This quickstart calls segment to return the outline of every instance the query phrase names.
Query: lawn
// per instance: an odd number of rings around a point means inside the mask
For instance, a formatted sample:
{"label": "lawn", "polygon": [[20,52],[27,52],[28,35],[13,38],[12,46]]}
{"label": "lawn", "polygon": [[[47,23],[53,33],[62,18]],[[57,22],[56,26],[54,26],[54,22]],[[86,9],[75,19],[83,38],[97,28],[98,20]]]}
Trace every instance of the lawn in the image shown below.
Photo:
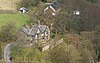
{"label": "lawn", "polygon": [[17,28],[21,27],[23,24],[27,24],[27,23],[30,19],[28,15],[24,14],[0,14],[0,27],[5,24],[10,22],[14,22],[16,24]]}

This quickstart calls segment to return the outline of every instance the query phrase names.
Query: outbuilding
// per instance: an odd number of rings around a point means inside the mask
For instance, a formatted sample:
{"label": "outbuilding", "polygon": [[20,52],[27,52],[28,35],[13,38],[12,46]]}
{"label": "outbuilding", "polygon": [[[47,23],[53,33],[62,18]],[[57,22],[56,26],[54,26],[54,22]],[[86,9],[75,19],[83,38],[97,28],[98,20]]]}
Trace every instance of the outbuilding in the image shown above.
{"label": "outbuilding", "polygon": [[23,13],[28,13],[28,9],[24,7],[22,7],[18,10]]}
{"label": "outbuilding", "polygon": [[44,14],[56,15],[59,10],[60,12],[60,6],[59,8],[58,2],[54,2],[52,3],[45,8],[44,10]]}

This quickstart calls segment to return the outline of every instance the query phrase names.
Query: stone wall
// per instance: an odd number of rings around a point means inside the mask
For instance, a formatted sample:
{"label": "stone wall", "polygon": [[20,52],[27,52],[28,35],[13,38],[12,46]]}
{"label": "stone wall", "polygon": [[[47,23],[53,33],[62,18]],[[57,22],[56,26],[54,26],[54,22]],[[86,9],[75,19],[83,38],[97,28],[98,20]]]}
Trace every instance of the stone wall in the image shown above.
{"label": "stone wall", "polygon": [[51,49],[55,47],[63,42],[63,38],[62,38],[58,40],[53,40],[47,43],[42,46],[42,51],[47,51],[45,50]]}

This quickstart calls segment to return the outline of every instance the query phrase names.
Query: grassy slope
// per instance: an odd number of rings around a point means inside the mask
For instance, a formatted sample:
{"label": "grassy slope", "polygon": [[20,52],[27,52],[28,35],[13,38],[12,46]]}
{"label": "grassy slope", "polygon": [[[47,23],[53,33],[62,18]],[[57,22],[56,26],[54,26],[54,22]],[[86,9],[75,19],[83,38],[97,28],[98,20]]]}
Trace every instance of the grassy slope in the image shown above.
{"label": "grassy slope", "polygon": [[25,14],[0,14],[0,27],[5,24],[9,22],[15,22],[17,27],[18,27],[18,28],[22,26],[22,24],[27,23],[28,20],[29,22],[29,17]]}
{"label": "grassy slope", "polygon": [[16,8],[16,3],[20,2],[20,0],[0,0],[0,10],[15,10]]}
{"label": "grassy slope", "polygon": [[[28,22],[30,18],[25,14],[0,14],[0,27],[2,27],[2,25],[3,25],[9,22],[13,22],[16,23],[17,28],[20,28],[24,23],[27,24],[27,22]],[[3,53],[4,47],[6,44],[7,43],[0,42],[0,45],[2,45],[2,56],[3,58]],[[4,63],[5,62],[0,62],[0,63]],[[1,29],[2,28],[0,28],[0,29]],[[0,53],[1,53],[1,52],[0,51]]]}

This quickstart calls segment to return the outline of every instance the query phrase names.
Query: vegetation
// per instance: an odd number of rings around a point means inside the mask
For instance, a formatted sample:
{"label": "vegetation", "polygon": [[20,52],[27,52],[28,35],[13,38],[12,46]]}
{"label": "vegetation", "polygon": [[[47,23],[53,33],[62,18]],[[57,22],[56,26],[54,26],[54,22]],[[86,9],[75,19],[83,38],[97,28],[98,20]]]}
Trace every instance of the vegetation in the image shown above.
{"label": "vegetation", "polygon": [[50,62],[53,63],[67,63],[65,62],[70,63],[81,63],[81,60],[82,58],[80,54],[76,48],[72,45],[71,45],[64,43],[65,44],[61,44],[61,45],[57,47],[52,50],[51,49],[48,53],[48,60],[52,61]]}
{"label": "vegetation", "polygon": [[35,6],[39,4],[39,0],[22,0],[18,6],[23,7],[30,8]]}
{"label": "vegetation", "polygon": [[[53,15],[53,17],[49,15],[50,16],[42,14],[41,10],[43,10],[44,6],[44,5],[42,6],[43,3],[38,3],[38,5],[36,1],[33,3],[29,3],[32,1],[23,1],[25,2],[21,5],[24,6],[31,8],[36,7],[39,7],[37,8],[36,8],[35,12],[37,12],[36,13],[35,17],[40,20],[43,20],[44,24],[48,25],[49,26],[50,26],[52,22],[53,24],[53,28],[52,32],[57,34],[65,35],[67,36],[64,36],[65,40],[64,41],[65,43],[60,45],[57,47],[49,51],[47,51],[48,55],[47,53],[45,57],[44,55],[45,54],[40,54],[43,52],[38,51],[39,53],[39,58],[38,55],[37,54],[35,58],[35,52],[35,51],[30,49],[30,48],[26,48],[24,49],[23,47],[21,50],[17,50],[20,51],[19,53],[15,53],[16,51],[13,51],[17,49],[12,49],[12,50],[12,56],[16,56],[17,57],[13,57],[15,58],[20,57],[21,54],[22,56],[21,62],[22,61],[26,61],[24,60],[31,61],[35,61],[42,62],[41,58],[47,58],[45,59],[44,60],[51,63],[67,63],[65,62],[72,63],[84,63],[95,62],[93,61],[97,60],[96,54],[95,52],[97,47],[95,46],[100,46],[96,44],[99,44],[99,36],[98,38],[99,34],[99,26],[97,25],[100,25],[99,22],[99,18],[95,16],[97,16],[99,11],[97,9],[99,9],[99,5],[98,7],[95,3],[95,6],[94,3],[98,2],[95,0],[76,0],[78,1],[70,0],[72,1],[68,0],[63,0],[59,1],[61,0],[57,1],[60,3],[60,7],[62,8],[58,15],[54,17]],[[78,16],[73,14],[72,12],[76,10],[78,10],[80,11],[80,15]],[[26,49],[29,50],[28,54],[27,55],[29,56],[23,55],[25,53]],[[74,34],[71,34],[66,35],[66,33],[68,32],[74,32]],[[23,40],[23,39],[20,35],[19,39],[20,39],[24,42],[27,40]],[[98,13],[96,13],[92,11],[96,11]],[[41,57],[41,55],[43,55],[44,57]],[[26,58],[30,58],[31,59],[26,59]],[[36,11],[37,10],[39,9],[39,11]],[[78,32],[79,36],[77,34]],[[38,57],[38,60],[36,58]],[[35,60],[32,59],[34,58]],[[95,7],[96,9],[94,9]],[[23,52],[23,54],[21,53]],[[34,54],[32,54],[33,52]],[[16,55],[20,55],[18,56]]]}
{"label": "vegetation", "polygon": [[[11,56],[13,59],[13,61],[22,62],[32,62],[30,63],[34,62],[39,63],[43,60],[43,54],[42,56],[43,53],[39,50],[37,48],[33,48],[33,46],[31,47],[26,47],[22,46],[24,47],[20,46],[16,45],[17,46],[13,46],[11,49]],[[26,53],[26,51],[27,51],[27,52]]]}
{"label": "vegetation", "polygon": [[[25,35],[18,33],[20,34],[16,34],[15,31],[16,31],[15,24],[13,24],[11,23],[12,21],[16,23],[17,30],[19,30],[17,29],[23,25],[21,24],[28,24],[32,22],[33,22],[33,18],[30,19],[28,15],[24,14],[0,14],[0,35],[0,41],[5,41],[3,42],[9,41],[13,41],[16,40],[17,44],[11,48],[11,57],[12,57],[14,62],[18,61],[20,62],[22,61],[38,63],[92,63],[97,63],[94,61],[100,61],[100,24],[100,13],[99,15],[100,7],[100,2],[96,0],[57,0],[61,9],[56,16],[47,15],[43,14],[43,11],[46,5],[45,4],[46,0],[22,0],[22,1],[19,6],[21,7],[23,6],[28,8],[32,10],[29,10],[29,15],[35,18],[37,19],[35,20],[41,20],[42,24],[48,25],[50,28],[52,23],[52,29],[51,31],[53,35],[52,34],[52,38],[54,36],[55,37],[59,35],[62,35],[62,38],[64,38],[64,43],[63,43],[59,45],[53,49],[47,50],[49,51],[42,52],[38,49],[33,46],[27,47],[23,45],[25,44],[29,45],[29,42],[27,42],[27,39]],[[79,11],[81,13],[78,15],[74,14],[75,11]],[[17,39],[15,39],[13,40],[13,37],[15,34]],[[19,41],[21,45],[17,45]],[[8,23],[9,21],[10,23]],[[7,23],[9,24],[6,24]]]}
{"label": "vegetation", "polygon": [[7,42],[10,41],[8,42],[15,40],[16,27],[15,24],[10,22],[11,23],[6,24],[1,27],[0,36],[0,42]]}
{"label": "vegetation", "polygon": [[15,23],[17,28],[19,28],[24,24],[28,24],[26,23],[30,20],[29,16],[28,16],[25,14],[0,14],[0,19],[1,17],[0,22],[0,28],[7,23],[14,22]]}
{"label": "vegetation", "polygon": [[31,20],[30,22],[30,17],[25,14],[10,14],[2,13],[4,14],[0,14],[0,19],[1,17],[0,22],[0,58],[3,58],[3,47],[6,46],[2,44],[7,44],[8,42],[12,42],[16,40],[16,33],[20,27],[24,24],[28,24],[32,22]]}
{"label": "vegetation", "polygon": [[[11,1],[11,0],[0,0],[0,11],[3,10],[6,11],[6,10],[12,10],[12,11],[16,11],[16,3],[20,2],[21,0],[13,0]],[[0,13],[1,13],[1,12]]]}

